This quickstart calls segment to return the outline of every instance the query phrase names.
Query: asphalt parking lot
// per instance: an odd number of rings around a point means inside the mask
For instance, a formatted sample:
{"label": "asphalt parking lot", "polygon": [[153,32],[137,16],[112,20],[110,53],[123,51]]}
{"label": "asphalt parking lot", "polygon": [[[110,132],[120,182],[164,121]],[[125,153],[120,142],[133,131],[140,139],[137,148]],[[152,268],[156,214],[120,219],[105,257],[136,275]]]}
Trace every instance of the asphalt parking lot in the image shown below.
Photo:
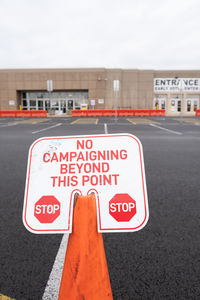
{"label": "asphalt parking lot", "polygon": [[24,119],[0,119],[0,294],[6,295],[17,300],[38,300],[43,298],[44,293],[63,235],[34,235],[26,230],[22,222],[22,214],[28,151],[33,141],[43,136],[61,136],[121,133],[129,133],[138,137],[143,145],[150,216],[146,227],[139,232],[131,233],[113,233],[103,234],[105,248],[113,295],[115,300],[150,299],[200,299],[200,231],[200,191],[199,187],[200,171],[200,118],[165,118],[161,117],[147,118],[138,118],[124,117],[117,120],[113,118],[90,118],[86,119],[70,118]]}

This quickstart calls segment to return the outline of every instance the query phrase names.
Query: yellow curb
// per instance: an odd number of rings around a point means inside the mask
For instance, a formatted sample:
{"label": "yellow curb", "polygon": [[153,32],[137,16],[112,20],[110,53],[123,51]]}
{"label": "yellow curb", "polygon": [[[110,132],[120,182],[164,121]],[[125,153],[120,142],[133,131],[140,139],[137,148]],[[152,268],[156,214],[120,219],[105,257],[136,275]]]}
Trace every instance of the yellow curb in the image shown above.
{"label": "yellow curb", "polygon": [[6,296],[2,294],[0,294],[0,300],[14,300],[16,299],[12,298]]}
{"label": "yellow curb", "polygon": [[126,120],[135,125],[136,125],[135,121],[134,123],[132,119],[128,119]]}
{"label": "yellow curb", "polygon": [[127,118],[127,120],[131,123],[135,125],[138,124],[155,124],[159,125],[160,123],[156,121],[150,120],[152,119],[137,117],[133,117],[135,118]]}

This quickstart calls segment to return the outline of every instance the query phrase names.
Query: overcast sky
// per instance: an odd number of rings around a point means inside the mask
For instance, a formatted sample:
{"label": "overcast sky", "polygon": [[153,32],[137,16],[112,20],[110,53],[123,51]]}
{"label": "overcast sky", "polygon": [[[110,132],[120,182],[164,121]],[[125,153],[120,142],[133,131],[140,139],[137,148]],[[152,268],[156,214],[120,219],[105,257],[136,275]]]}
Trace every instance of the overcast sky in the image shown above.
{"label": "overcast sky", "polygon": [[200,69],[200,0],[194,0],[78,0],[0,0],[0,68],[70,68],[89,67],[143,69]]}

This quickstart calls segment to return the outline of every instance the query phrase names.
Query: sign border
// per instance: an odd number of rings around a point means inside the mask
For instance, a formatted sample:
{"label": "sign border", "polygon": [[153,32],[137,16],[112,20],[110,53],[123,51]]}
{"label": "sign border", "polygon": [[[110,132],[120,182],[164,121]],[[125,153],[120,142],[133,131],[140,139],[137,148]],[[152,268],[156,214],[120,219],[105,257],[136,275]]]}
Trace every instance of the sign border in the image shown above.
{"label": "sign border", "polygon": [[73,197],[76,191],[77,192],[82,195],[82,192],[78,189],[73,190],[70,197],[69,213],[69,217],[67,226],[67,229],[35,229],[31,227],[28,223],[27,218],[27,207],[29,188],[30,174],[32,155],[32,151],[36,144],[44,140],[74,139],[89,138],[115,137],[120,137],[125,136],[129,137],[133,139],[137,142],[139,149],[141,171],[143,194],[144,205],[145,211],[145,216],[143,222],[138,226],[134,228],[102,228],[101,225],[100,202],[98,193],[96,189],[90,189],[87,194],[92,193],[90,192],[95,192],[96,196],[97,211],[98,231],[102,232],[106,231],[107,232],[137,231],[141,229],[145,226],[148,221],[149,216],[148,203],[147,190],[145,189],[146,185],[144,164],[143,159],[142,153],[143,153],[142,149],[142,145],[139,139],[135,136],[131,134],[127,133],[119,134],[112,134],[90,135],[64,136],[52,137],[42,137],[34,141],[30,147],[28,157],[28,165],[26,175],[26,180],[24,200],[23,213],[23,221],[24,225],[27,229],[33,233],[38,233],[42,234],[49,233],[70,233],[72,229],[73,203],[74,200]]}

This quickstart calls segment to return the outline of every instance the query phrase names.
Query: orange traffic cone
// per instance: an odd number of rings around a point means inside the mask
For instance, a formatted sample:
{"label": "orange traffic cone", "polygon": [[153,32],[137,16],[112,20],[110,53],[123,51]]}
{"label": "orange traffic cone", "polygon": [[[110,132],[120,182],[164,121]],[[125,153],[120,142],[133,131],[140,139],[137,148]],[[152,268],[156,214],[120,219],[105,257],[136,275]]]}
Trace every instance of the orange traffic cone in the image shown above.
{"label": "orange traffic cone", "polygon": [[97,228],[96,200],[94,194],[87,196],[78,196],[74,210],[72,233],[69,238],[64,265],[58,300],[113,300],[109,277],[109,276],[103,242],[102,234],[98,233]]}

